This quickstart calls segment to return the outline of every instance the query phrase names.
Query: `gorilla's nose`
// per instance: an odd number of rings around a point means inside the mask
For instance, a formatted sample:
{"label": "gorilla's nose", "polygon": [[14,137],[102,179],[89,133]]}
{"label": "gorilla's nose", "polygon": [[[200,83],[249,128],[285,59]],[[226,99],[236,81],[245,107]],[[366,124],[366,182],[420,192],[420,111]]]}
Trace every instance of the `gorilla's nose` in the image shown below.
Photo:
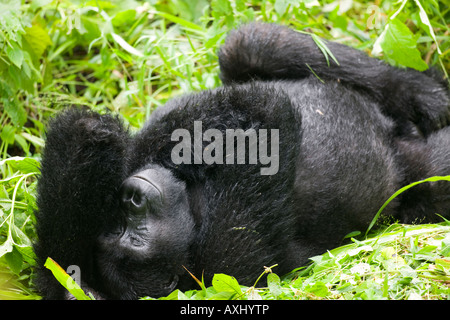
{"label": "gorilla's nose", "polygon": [[158,205],[161,201],[161,193],[157,185],[148,180],[143,174],[137,174],[126,179],[123,183],[120,190],[121,200],[122,207],[127,210],[137,213],[144,212],[153,208]]}

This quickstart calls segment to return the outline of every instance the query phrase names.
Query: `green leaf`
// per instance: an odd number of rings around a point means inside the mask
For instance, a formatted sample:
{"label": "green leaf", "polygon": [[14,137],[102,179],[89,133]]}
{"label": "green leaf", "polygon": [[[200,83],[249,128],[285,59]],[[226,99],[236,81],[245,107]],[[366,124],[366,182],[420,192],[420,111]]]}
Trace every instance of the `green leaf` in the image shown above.
{"label": "green leaf", "polygon": [[17,249],[20,253],[22,256],[23,260],[27,262],[32,265],[35,265],[36,263],[36,258],[33,247],[31,246],[17,246],[13,249]]}
{"label": "green leaf", "polygon": [[417,252],[419,254],[427,254],[434,251],[437,247],[438,246],[428,245],[424,247]]}
{"label": "green leaf", "polygon": [[444,256],[445,257],[450,257],[450,235],[449,235],[442,240],[440,254]]}
{"label": "green leaf", "polygon": [[6,241],[2,244],[0,246],[0,257],[1,257],[6,254],[10,252],[12,252],[13,248],[13,242],[11,237],[8,237]]}
{"label": "green leaf", "polygon": [[359,231],[354,231],[349,233],[342,239],[352,238],[357,236],[361,234],[361,232]]}
{"label": "green leaf", "polygon": [[324,297],[328,295],[329,294],[329,290],[328,289],[324,283],[319,281],[311,285],[309,285],[305,288],[306,292],[308,292],[313,294],[319,297]]}
{"label": "green leaf", "polygon": [[7,263],[9,268],[17,275],[19,275],[22,269],[23,261],[23,259],[21,254],[14,246],[12,250],[12,251],[5,254],[5,259]]}
{"label": "green leaf", "polygon": [[24,125],[27,120],[27,113],[23,106],[17,102],[13,97],[13,99],[9,99],[5,97],[1,99],[1,102],[3,102],[4,109],[5,111],[11,119],[11,120],[14,125],[15,126],[20,127]]}
{"label": "green leaf", "polygon": [[211,6],[213,9],[214,13],[219,13],[224,15],[233,14],[233,11],[229,0],[214,0],[211,2]]}
{"label": "green leaf", "polygon": [[91,298],[87,296],[78,284],[51,258],[47,258],[46,262],[45,262],[44,266],[50,270],[61,285],[62,285],[78,300],[91,300]]}
{"label": "green leaf", "polygon": [[436,258],[435,261],[436,266],[443,268],[441,269],[444,270],[450,270],[450,260],[448,259],[440,258]]}
{"label": "green leaf", "polygon": [[380,253],[382,258],[386,260],[388,260],[394,258],[397,254],[395,248],[391,247],[387,247],[380,251]]}
{"label": "green leaf", "polygon": [[97,7],[102,10],[116,8],[117,5],[110,1],[92,0],[91,0],[84,3],[85,6],[92,6]]}
{"label": "green leaf", "polygon": [[267,281],[268,287],[271,293],[276,297],[277,297],[282,293],[281,288],[281,281],[278,275],[277,275],[273,273],[269,273],[267,276]]}
{"label": "green leaf", "polygon": [[28,43],[33,51],[34,57],[35,59],[39,59],[43,54],[47,47],[52,44],[52,42],[49,36],[45,30],[38,24],[35,24],[31,27],[26,29],[25,39]]}
{"label": "green leaf", "polygon": [[388,24],[374,46],[380,46],[386,56],[401,65],[423,71],[427,69],[428,65],[422,60],[420,52],[416,46],[417,44],[413,34],[407,26],[397,19],[393,19]]}
{"label": "green leaf", "polygon": [[132,21],[135,19],[136,14],[136,10],[132,9],[134,10],[127,10],[119,12],[113,17],[111,21],[114,27],[118,27],[126,24],[127,22]]}
{"label": "green leaf", "polygon": [[32,0],[30,4],[31,9],[34,11],[52,2],[52,0]]}
{"label": "green leaf", "polygon": [[226,275],[227,274],[215,274],[212,281],[212,284],[214,288],[218,293],[223,291],[228,292],[240,294],[242,294],[242,292],[238,282],[234,277]]}
{"label": "green leaf", "polygon": [[232,300],[236,293],[234,292],[221,291],[221,292],[216,293],[208,297],[209,300]]}
{"label": "green leaf", "polygon": [[276,12],[279,16],[281,16],[285,13],[288,8],[288,6],[294,7],[298,7],[301,1],[295,0],[276,0],[274,4],[274,8]]}
{"label": "green leaf", "polygon": [[24,174],[33,173],[38,173],[39,171],[40,163],[36,159],[28,157],[12,157],[7,159],[8,163],[11,167],[12,169],[17,170]]}
{"label": "green leaf", "polygon": [[19,68],[21,68],[23,62],[24,56],[22,51],[23,50],[18,47],[19,46],[13,45],[13,47],[7,47],[6,51],[7,55],[11,62]]}
{"label": "green leaf", "polygon": [[15,129],[13,126],[9,125],[5,125],[2,129],[0,133],[0,137],[2,141],[8,144],[14,144],[15,130]]}

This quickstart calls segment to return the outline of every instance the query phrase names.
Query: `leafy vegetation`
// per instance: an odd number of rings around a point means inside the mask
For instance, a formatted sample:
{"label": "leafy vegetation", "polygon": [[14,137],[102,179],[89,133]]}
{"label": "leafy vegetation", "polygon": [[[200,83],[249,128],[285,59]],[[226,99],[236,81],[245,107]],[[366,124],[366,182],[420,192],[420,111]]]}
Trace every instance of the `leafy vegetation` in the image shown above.
{"label": "leafy vegetation", "polygon": [[449,256],[450,244],[450,225],[448,223],[439,225],[422,225],[414,226],[392,225],[376,237],[361,241],[353,239],[353,243],[330,251],[320,256],[312,257],[313,262],[310,266],[296,270],[282,279],[276,274],[276,268],[266,268],[267,278],[251,287],[240,286],[234,277],[221,274],[215,275],[211,286],[207,288],[202,285],[202,289],[185,292],[176,291],[161,300],[179,300],[229,299],[244,300],[264,299],[269,300],[286,299],[290,300],[309,299],[382,300],[393,299],[397,300],[448,299],[450,295],[448,284],[450,280],[450,260]]}
{"label": "leafy vegetation", "polygon": [[[450,64],[449,22],[450,11],[448,2],[436,0],[367,1],[267,0],[206,0],[92,1],[72,0],[0,0],[0,175],[0,299],[39,299],[33,288],[33,267],[35,263],[31,245],[35,238],[34,221],[36,179],[39,172],[39,159],[44,142],[46,120],[63,107],[74,104],[81,104],[98,111],[119,113],[132,128],[140,127],[153,110],[171,98],[182,93],[212,88],[220,86],[216,53],[227,32],[241,23],[256,20],[285,24],[321,37],[345,43],[386,60],[391,64],[423,70],[431,64],[446,74]],[[437,225],[401,226],[395,224],[374,238],[355,240],[351,244],[312,258],[313,264],[297,271],[283,279],[276,275],[276,267],[266,269],[267,273],[251,288],[242,287],[229,275],[216,275],[212,284],[201,284],[199,291],[173,292],[167,299],[256,299],[447,299],[450,268],[449,250],[450,236],[448,223]]]}

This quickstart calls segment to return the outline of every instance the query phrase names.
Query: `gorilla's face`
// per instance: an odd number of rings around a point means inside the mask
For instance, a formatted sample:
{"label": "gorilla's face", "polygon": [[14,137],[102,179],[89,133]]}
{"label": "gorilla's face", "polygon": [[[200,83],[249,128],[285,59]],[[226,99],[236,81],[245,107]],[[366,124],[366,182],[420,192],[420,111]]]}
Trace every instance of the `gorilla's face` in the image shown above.
{"label": "gorilla's face", "polygon": [[97,257],[98,270],[105,286],[104,290],[113,298],[136,298],[144,296],[161,296],[170,293],[177,285],[180,273],[187,272],[182,268],[187,262],[188,247],[192,239],[194,224],[189,208],[185,184],[174,177],[169,170],[159,167],[150,167],[142,170],[127,178],[123,183],[120,190],[121,204],[121,209],[123,213],[123,224],[110,232],[104,233],[99,239],[99,251]]}

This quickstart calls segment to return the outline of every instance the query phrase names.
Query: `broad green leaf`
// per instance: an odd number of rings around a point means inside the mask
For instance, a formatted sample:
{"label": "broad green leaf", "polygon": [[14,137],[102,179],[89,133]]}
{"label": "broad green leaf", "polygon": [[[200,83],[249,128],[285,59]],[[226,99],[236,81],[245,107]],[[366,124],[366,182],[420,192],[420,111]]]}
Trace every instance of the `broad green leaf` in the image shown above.
{"label": "broad green leaf", "polygon": [[35,262],[36,258],[33,247],[31,246],[16,246],[15,249],[16,249],[20,252],[22,256],[25,261],[32,265],[35,265],[36,261]]}
{"label": "broad green leaf", "polygon": [[262,298],[258,291],[253,287],[252,287],[248,289],[247,294],[247,299],[250,300],[262,300]]}
{"label": "broad green leaf", "polygon": [[106,9],[112,9],[117,7],[117,5],[110,1],[92,0],[85,2],[84,5],[89,6],[97,7],[103,10]]}
{"label": "broad green leaf", "polygon": [[212,281],[212,284],[214,288],[218,293],[223,291],[235,293],[242,294],[242,292],[238,282],[235,278],[224,274],[215,274]]}
{"label": "broad green leaf", "polygon": [[129,22],[134,20],[136,15],[136,10],[126,10],[124,11],[118,12],[112,19],[111,21],[113,25],[113,26],[118,27],[116,26],[121,26]]}
{"label": "broad green leaf", "polygon": [[436,258],[435,261],[436,266],[440,267],[444,270],[450,270],[450,260],[448,259],[440,258]]}
{"label": "broad green leaf", "polygon": [[15,129],[13,126],[9,125],[5,125],[0,132],[0,137],[2,141],[9,144],[13,144],[14,143]]}
{"label": "broad green leaf", "polygon": [[380,253],[382,258],[386,260],[388,260],[394,258],[397,254],[395,248],[391,247],[387,247],[380,251]]}
{"label": "broad green leaf", "polygon": [[232,8],[229,0],[213,0],[211,3],[211,7],[212,7],[214,12],[226,15],[230,14],[232,15],[233,14],[233,10]]}
{"label": "broad green leaf", "polygon": [[11,271],[12,271],[17,275],[19,275],[22,269],[23,262],[23,258],[21,254],[17,249],[13,247],[12,251],[5,254],[5,259]]}
{"label": "broad green leaf", "polygon": [[416,253],[420,254],[426,254],[434,251],[437,247],[438,246],[429,245],[427,246],[426,246],[421,249]]}
{"label": "broad green leaf", "polygon": [[9,236],[6,241],[2,244],[0,246],[0,257],[1,257],[6,254],[13,251],[13,245],[12,240]]}
{"label": "broad green leaf", "polygon": [[234,292],[225,291],[221,291],[221,292],[216,293],[208,297],[209,300],[232,300],[236,293]]}
{"label": "broad green leaf", "polygon": [[23,126],[27,120],[27,113],[23,106],[20,104],[14,99],[8,99],[7,97],[3,97],[0,102],[3,102],[4,109],[5,111],[11,119],[12,122],[14,126],[19,127]]}
{"label": "broad green leaf", "polygon": [[14,47],[7,47],[6,52],[10,61],[20,69],[22,65],[24,57],[22,50],[18,46],[14,45],[12,46]]}
{"label": "broad green leaf", "polygon": [[276,297],[277,297],[282,293],[281,288],[281,281],[278,275],[277,275],[273,273],[269,273],[267,276],[267,281],[268,287],[271,293]]}
{"label": "broad green leaf", "polygon": [[52,2],[52,0],[32,0],[30,4],[31,9],[34,11]]}
{"label": "broad green leaf", "polygon": [[309,292],[319,297],[324,297],[328,295],[329,293],[329,291],[325,284],[322,282],[319,281],[315,283],[308,285],[305,289],[305,291]]}
{"label": "broad green leaf", "polygon": [[407,26],[397,19],[393,19],[389,23],[382,34],[377,41],[377,45],[381,47],[386,56],[401,65],[423,71],[427,69],[428,65],[422,60],[420,52],[416,47],[417,44],[413,34]]}
{"label": "broad green leaf", "polygon": [[281,16],[285,13],[288,8],[288,6],[293,7],[298,7],[302,1],[294,0],[276,0],[274,4],[274,8],[276,12],[279,16]]}
{"label": "broad green leaf", "polygon": [[43,54],[47,47],[52,44],[52,42],[47,32],[38,24],[35,24],[31,27],[26,29],[25,39],[33,50],[34,56],[35,59],[39,59]]}
{"label": "broad green leaf", "polygon": [[19,228],[14,224],[10,225],[10,231],[15,244],[17,245],[15,246],[31,246],[32,244],[30,240],[26,234]]}
{"label": "broad green leaf", "polygon": [[17,170],[24,174],[33,173],[38,173],[40,165],[39,161],[33,158],[27,157],[12,157],[7,159],[6,158],[5,162],[7,161],[9,165],[10,165],[12,169]]}

